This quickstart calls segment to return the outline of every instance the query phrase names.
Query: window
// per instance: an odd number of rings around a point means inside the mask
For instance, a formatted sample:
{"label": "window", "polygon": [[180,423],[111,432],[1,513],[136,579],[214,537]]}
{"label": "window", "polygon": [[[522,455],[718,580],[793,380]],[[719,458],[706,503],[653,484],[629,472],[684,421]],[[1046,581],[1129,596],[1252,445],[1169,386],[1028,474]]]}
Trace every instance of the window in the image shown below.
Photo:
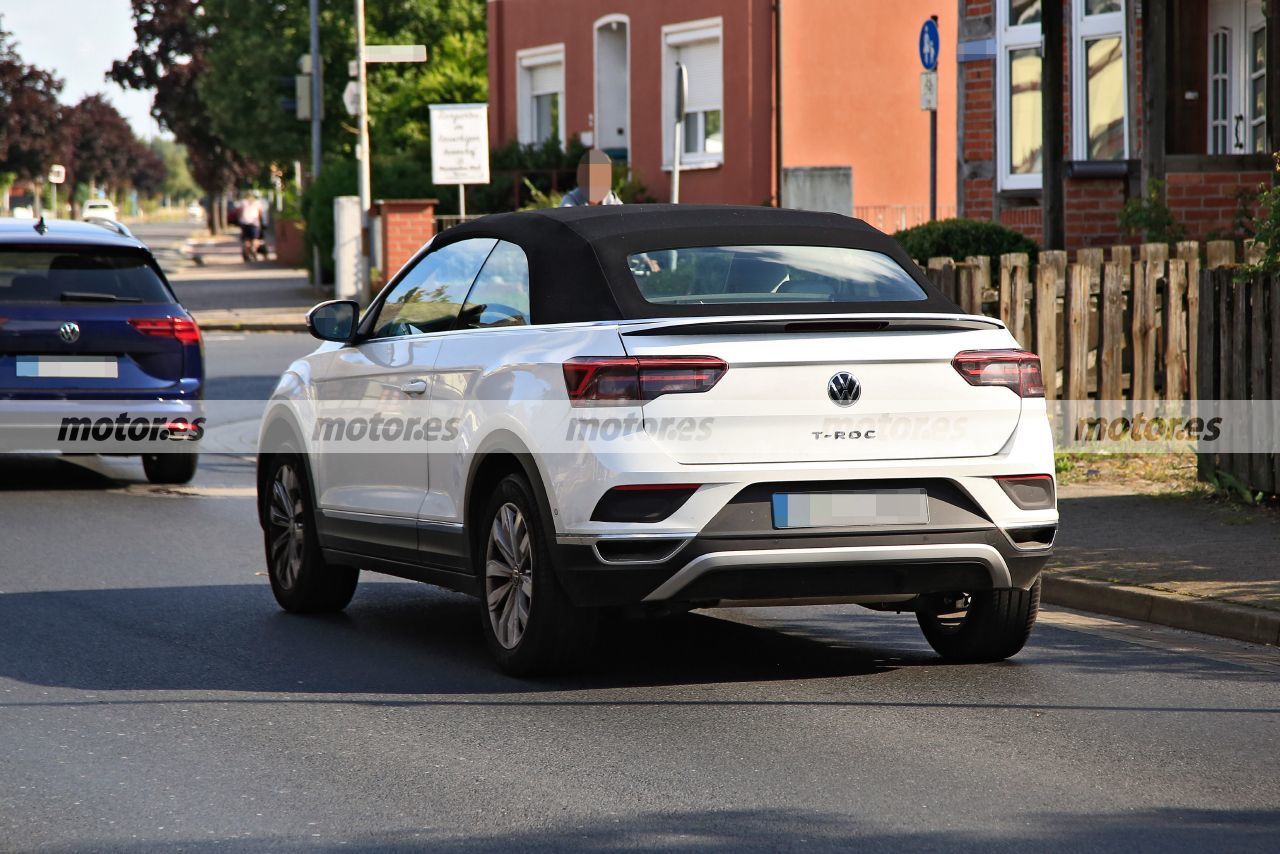
{"label": "window", "polygon": [[997,96],[997,155],[1000,189],[1038,189],[1041,185],[1042,157],[1042,108],[1041,5],[1039,0],[1001,0],[998,7],[996,92]]}
{"label": "window", "polygon": [[562,147],[565,136],[563,108],[564,88],[564,45],[558,44],[518,51],[516,64],[518,109],[517,114],[517,136],[522,143],[541,145],[552,139],[560,140]]}
{"label": "window", "polygon": [[1126,160],[1128,150],[1126,65],[1125,54],[1125,18],[1123,0],[1073,0],[1072,149],[1076,160]]}
{"label": "window", "polygon": [[140,252],[95,248],[78,251],[70,247],[59,250],[16,247],[0,249],[0,304],[11,302],[33,303],[114,302],[168,304],[174,301],[161,280]]}
{"label": "window", "polygon": [[667,26],[663,28],[663,151],[664,165],[671,166],[674,105],[675,70],[678,63],[685,66],[688,79],[688,92],[682,134],[682,166],[714,166],[723,162],[724,145],[723,124],[723,63],[722,20],[717,18]]}
{"label": "window", "polygon": [[524,251],[516,245],[500,240],[489,256],[468,295],[459,320],[459,327],[471,329],[530,325],[530,291],[528,262]]}
{"label": "window", "polygon": [[1218,29],[1211,34],[1210,48],[1209,107],[1209,154],[1229,154],[1230,96],[1230,33],[1225,29]]}
{"label": "window", "polygon": [[809,303],[845,303],[924,300],[927,294],[896,261],[881,253],[863,249],[817,246],[755,245],[699,247],[652,251],[630,255],[627,261],[642,297],[652,304],[691,305]]}
{"label": "window", "polygon": [[1250,34],[1250,47],[1248,61],[1250,80],[1249,119],[1250,123],[1250,150],[1255,153],[1265,153],[1267,148],[1266,129],[1266,29],[1264,24],[1252,30]]}
{"label": "window", "polygon": [[379,338],[443,331],[453,328],[468,290],[497,241],[489,238],[474,238],[447,245],[426,255],[395,285],[380,306],[372,337]]}

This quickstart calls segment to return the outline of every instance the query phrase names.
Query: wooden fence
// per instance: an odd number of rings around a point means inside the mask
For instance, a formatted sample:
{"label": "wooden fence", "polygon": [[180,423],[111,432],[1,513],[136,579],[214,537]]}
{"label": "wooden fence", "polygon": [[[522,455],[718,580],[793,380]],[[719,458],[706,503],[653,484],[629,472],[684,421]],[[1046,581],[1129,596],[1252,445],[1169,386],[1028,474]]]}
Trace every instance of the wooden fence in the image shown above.
{"label": "wooden fence", "polygon": [[1230,269],[1207,270],[1200,280],[1197,367],[1197,391],[1199,400],[1254,402],[1247,415],[1239,404],[1232,404],[1232,441],[1237,451],[1246,440],[1258,453],[1200,453],[1198,469],[1203,480],[1215,472],[1225,472],[1252,491],[1280,493],[1280,455],[1269,452],[1280,432],[1275,405],[1260,402],[1280,400],[1280,277],[1264,274],[1240,278]]}
{"label": "wooden fence", "polygon": [[[960,263],[948,258],[930,258],[924,268],[931,281],[967,312],[1001,318],[1020,345],[1040,355],[1049,399],[1152,400],[1184,400],[1195,396],[1201,368],[1199,343],[1203,334],[1200,273],[1236,264],[1236,247],[1232,241],[1211,241],[1204,245],[1190,241],[1178,243],[1172,256],[1167,244],[1146,244],[1136,248],[1121,246],[1078,250],[1072,263],[1065,251],[1041,251],[1035,259],[1024,253],[1001,255],[994,271],[990,257],[971,257]],[[1246,254],[1250,261],[1261,247],[1246,245]]]}

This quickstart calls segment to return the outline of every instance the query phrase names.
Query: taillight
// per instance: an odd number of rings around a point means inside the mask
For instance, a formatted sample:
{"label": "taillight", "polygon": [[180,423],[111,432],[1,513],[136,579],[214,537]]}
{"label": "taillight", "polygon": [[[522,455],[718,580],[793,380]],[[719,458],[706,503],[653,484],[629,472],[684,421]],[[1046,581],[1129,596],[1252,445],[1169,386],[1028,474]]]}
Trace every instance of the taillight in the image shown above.
{"label": "taillight", "polygon": [[563,363],[563,372],[569,398],[575,407],[599,403],[641,401],[651,400],[665,394],[706,392],[715,386],[728,369],[727,363],[720,358],[701,356],[641,356],[637,357],[578,357]]}
{"label": "taillight", "polygon": [[172,337],[184,344],[198,343],[200,339],[199,329],[195,322],[188,318],[162,317],[160,318],[137,318],[129,321],[132,326],[143,334],[159,337]]}
{"label": "taillight", "polygon": [[1019,350],[985,350],[981,351],[965,351],[957,354],[952,363],[954,367],[969,384],[975,386],[1002,386],[1010,389],[1024,398],[1045,397],[1045,388],[1041,370],[1040,359],[1036,354]]}

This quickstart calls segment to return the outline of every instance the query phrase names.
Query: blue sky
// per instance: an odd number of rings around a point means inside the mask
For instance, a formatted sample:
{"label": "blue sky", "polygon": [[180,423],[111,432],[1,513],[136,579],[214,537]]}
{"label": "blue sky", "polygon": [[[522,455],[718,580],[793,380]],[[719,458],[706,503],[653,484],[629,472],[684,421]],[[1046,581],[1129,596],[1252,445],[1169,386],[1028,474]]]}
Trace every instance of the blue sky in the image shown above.
{"label": "blue sky", "polygon": [[134,44],[129,0],[0,0],[0,26],[14,35],[24,61],[55,71],[65,82],[62,100],[73,104],[86,94],[101,93],[129,120],[136,133],[145,138],[159,132],[150,116],[151,92],[125,91],[103,77],[113,61],[127,56]]}

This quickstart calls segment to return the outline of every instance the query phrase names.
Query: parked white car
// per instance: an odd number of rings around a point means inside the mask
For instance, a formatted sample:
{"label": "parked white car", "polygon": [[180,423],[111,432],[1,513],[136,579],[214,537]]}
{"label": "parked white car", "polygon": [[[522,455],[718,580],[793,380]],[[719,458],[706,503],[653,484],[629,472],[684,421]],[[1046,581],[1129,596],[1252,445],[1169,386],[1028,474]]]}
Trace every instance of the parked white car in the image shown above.
{"label": "parked white car", "polygon": [[118,210],[112,202],[106,199],[92,199],[84,202],[81,206],[81,213],[82,219],[100,218],[112,220],[118,220]]}
{"label": "parked white car", "polygon": [[421,580],[479,596],[487,643],[505,670],[523,674],[562,670],[584,654],[604,613],[654,613],[739,604],[859,603],[875,609],[914,612],[931,646],[949,660],[990,661],[1014,655],[1025,644],[1037,614],[1041,569],[1051,553],[1057,522],[1052,444],[1038,357],[1022,350],[998,320],[965,314],[933,288],[895,241],[861,222],[836,215],[758,208],[653,205],[573,208],[491,216],[450,229],[421,251],[359,317],[356,303],[336,300],[312,309],[307,324],[326,344],[288,368],[271,399],[259,439],[259,508],[271,584],[279,604],[291,611],[332,612],[349,604],[361,569]]}

